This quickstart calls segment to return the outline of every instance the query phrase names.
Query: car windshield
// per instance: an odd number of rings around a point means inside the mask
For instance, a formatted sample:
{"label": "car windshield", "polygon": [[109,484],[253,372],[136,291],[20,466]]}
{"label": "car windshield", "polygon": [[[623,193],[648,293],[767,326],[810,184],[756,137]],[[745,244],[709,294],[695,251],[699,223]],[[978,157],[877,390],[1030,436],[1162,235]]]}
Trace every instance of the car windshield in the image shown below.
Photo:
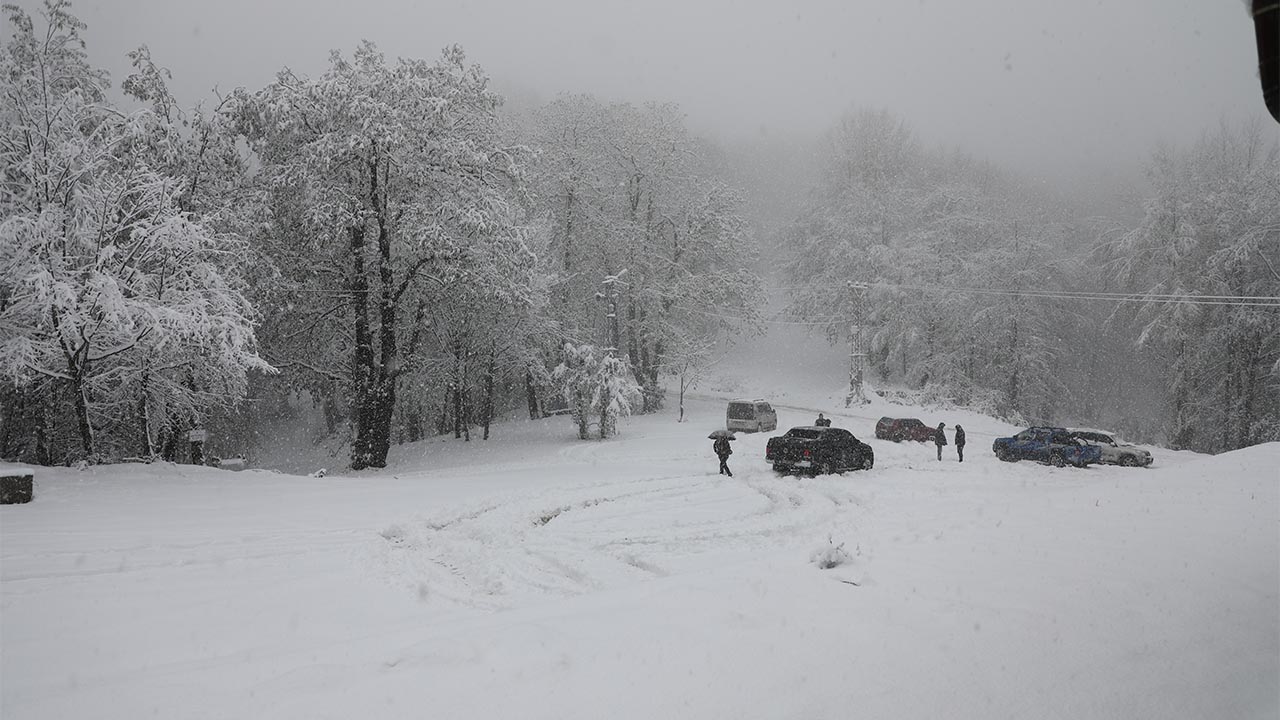
{"label": "car windshield", "polygon": [[750,403],[730,403],[728,410],[728,417],[735,419],[753,419],[755,415],[754,405]]}

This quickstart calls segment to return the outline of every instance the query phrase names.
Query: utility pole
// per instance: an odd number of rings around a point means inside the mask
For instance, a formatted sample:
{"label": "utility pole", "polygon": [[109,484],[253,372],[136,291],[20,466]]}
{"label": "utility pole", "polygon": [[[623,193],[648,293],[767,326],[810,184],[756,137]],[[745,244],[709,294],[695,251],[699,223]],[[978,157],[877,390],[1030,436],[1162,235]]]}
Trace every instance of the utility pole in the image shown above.
{"label": "utility pole", "polygon": [[865,329],[866,325],[865,312],[865,293],[867,288],[865,284],[849,282],[848,287],[850,295],[853,317],[849,333],[850,352],[849,361],[849,390],[846,396],[845,406],[849,407],[856,402],[860,405],[869,402],[865,394],[863,384],[865,371],[866,347]]}

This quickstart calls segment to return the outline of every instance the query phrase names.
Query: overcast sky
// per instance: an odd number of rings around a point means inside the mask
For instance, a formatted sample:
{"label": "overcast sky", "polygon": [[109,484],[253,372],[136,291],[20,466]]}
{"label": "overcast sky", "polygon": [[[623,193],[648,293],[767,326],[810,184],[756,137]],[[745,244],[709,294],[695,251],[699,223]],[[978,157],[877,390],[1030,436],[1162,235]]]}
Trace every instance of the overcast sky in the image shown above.
{"label": "overcast sky", "polygon": [[[349,53],[361,39],[373,39],[388,56],[436,57],[443,46],[457,42],[490,73],[497,88],[531,99],[548,99],[560,91],[589,92],[612,99],[676,101],[696,131],[728,140],[818,132],[853,104],[884,107],[909,120],[927,143],[952,145],[1026,173],[1076,175],[1109,166],[1132,168],[1160,140],[1186,143],[1223,120],[1261,118],[1270,132],[1278,128],[1264,111],[1258,83],[1252,21],[1242,0],[811,0],[780,2],[733,0],[481,0],[77,0],[72,10],[90,25],[86,35],[93,62],[110,70],[116,84],[128,73],[124,53],[142,43],[151,46],[154,61],[171,69],[180,99],[188,103],[216,86],[262,88],[283,65],[313,76],[323,72],[331,48]],[[27,9],[37,8],[36,0],[18,0]]]}

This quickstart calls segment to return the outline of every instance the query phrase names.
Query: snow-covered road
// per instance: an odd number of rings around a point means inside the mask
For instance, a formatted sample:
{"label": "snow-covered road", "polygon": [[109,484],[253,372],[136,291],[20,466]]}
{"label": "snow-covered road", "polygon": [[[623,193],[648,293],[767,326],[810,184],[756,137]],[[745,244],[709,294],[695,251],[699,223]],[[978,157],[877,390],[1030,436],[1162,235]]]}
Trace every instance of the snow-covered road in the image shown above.
{"label": "snow-covered road", "polygon": [[[971,441],[965,464],[935,461],[932,447],[874,441],[876,469],[824,478],[777,477],[762,460],[765,436],[744,435],[734,444],[733,479],[718,475],[706,433],[723,422],[723,400],[713,394],[689,400],[690,423],[677,424],[671,414],[631,419],[610,442],[578,442],[565,418],[506,425],[489,443],[433,442],[397,448],[386,471],[320,478],[159,465],[40,471],[35,504],[0,507],[0,707],[4,718],[654,718],[1274,717],[1280,708],[1279,445],[1268,445],[1213,458],[1157,450],[1156,468],[1059,468],[994,460],[988,439],[1009,427],[964,415]],[[779,425],[807,424],[821,397],[784,404]],[[833,417],[866,440],[880,406]],[[832,544],[843,544],[851,562],[823,571],[810,558]]]}

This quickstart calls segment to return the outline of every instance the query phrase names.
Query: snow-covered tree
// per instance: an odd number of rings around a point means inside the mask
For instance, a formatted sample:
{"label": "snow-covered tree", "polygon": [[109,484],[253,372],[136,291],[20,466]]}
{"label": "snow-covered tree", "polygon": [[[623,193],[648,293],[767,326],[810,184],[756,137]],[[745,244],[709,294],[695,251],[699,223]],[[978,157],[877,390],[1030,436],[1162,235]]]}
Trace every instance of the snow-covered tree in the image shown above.
{"label": "snow-covered tree", "polygon": [[[172,175],[151,150],[158,133],[167,133],[172,119],[153,107],[126,114],[106,102],[106,74],[89,66],[79,33],[85,26],[70,13],[67,2],[46,0],[42,14],[48,27],[38,33],[32,19],[18,7],[4,6],[14,32],[0,58],[0,165],[4,167],[0,197],[0,373],[11,382],[71,400],[82,454],[91,458],[105,451],[96,431],[106,426],[114,449],[122,449],[123,438],[133,435],[145,453],[158,433],[172,432],[175,419],[196,420],[214,405],[234,403],[244,394],[247,371],[270,369],[255,353],[254,314],[233,267],[244,247],[236,237],[217,231],[207,216],[183,208],[181,200],[189,178]],[[122,427],[136,423],[136,434]]]}
{"label": "snow-covered tree", "polygon": [[787,235],[792,250],[785,270],[794,289],[790,314],[798,320],[820,324],[831,342],[845,342],[857,326],[872,371],[921,390],[927,400],[964,402],[1015,420],[1026,416],[1048,421],[1063,390],[1051,358],[1062,326],[1057,308],[1041,300],[1019,296],[1018,289],[1045,289],[1071,282],[1078,272],[1062,259],[1070,252],[1059,217],[994,169],[958,153],[922,151],[908,127],[885,111],[860,111],[847,116],[827,135],[825,162],[807,203]]}
{"label": "snow-covered tree", "polygon": [[644,392],[642,411],[652,411],[660,406],[659,374],[669,370],[668,350],[677,337],[697,329],[721,334],[739,330],[732,317],[755,318],[761,297],[760,282],[750,270],[755,255],[739,195],[711,170],[706,147],[689,135],[678,109],[670,105],[604,105],[589,96],[564,96],[540,109],[532,124],[529,142],[541,152],[532,174],[534,191],[549,222],[548,272],[553,273],[551,308],[569,338],[612,346],[625,356]]}
{"label": "snow-covered tree", "polygon": [[563,349],[563,362],[552,372],[552,377],[559,385],[569,405],[571,416],[577,428],[580,439],[590,439],[590,426],[595,423],[599,439],[604,439],[616,433],[618,418],[631,415],[633,401],[640,396],[641,390],[625,360],[589,344],[578,345],[566,343]]}
{"label": "snow-covered tree", "polygon": [[677,422],[683,422],[685,414],[684,402],[686,393],[697,386],[723,356],[716,353],[720,344],[714,332],[698,333],[680,331],[673,338],[667,352],[667,368],[676,380],[678,389],[678,413]]}
{"label": "snow-covered tree", "polygon": [[1143,221],[1111,246],[1115,276],[1125,289],[1153,299],[1136,313],[1140,343],[1155,348],[1165,359],[1163,366],[1171,397],[1170,436],[1176,446],[1218,452],[1280,438],[1280,316],[1274,307],[1226,299],[1213,304],[1163,301],[1201,296],[1280,298],[1280,145],[1258,126],[1220,128],[1185,151],[1166,149],[1156,154],[1148,168],[1155,194],[1147,201]]}
{"label": "snow-covered tree", "polygon": [[250,145],[262,163],[260,177],[271,196],[261,244],[285,279],[269,304],[282,322],[269,333],[269,350],[282,366],[349,385],[354,436],[351,458],[353,469],[385,465],[402,374],[412,369],[427,334],[422,329],[441,297],[454,292],[471,304],[499,294],[506,302],[527,303],[533,258],[525,243],[527,231],[518,202],[522,150],[503,144],[496,110],[500,103],[480,68],[467,64],[460,48],[447,49],[436,63],[402,59],[390,65],[372,44],[364,43],[349,60],[336,52],[325,75],[313,81],[285,69],[271,85],[253,96],[241,95],[237,111]]}

